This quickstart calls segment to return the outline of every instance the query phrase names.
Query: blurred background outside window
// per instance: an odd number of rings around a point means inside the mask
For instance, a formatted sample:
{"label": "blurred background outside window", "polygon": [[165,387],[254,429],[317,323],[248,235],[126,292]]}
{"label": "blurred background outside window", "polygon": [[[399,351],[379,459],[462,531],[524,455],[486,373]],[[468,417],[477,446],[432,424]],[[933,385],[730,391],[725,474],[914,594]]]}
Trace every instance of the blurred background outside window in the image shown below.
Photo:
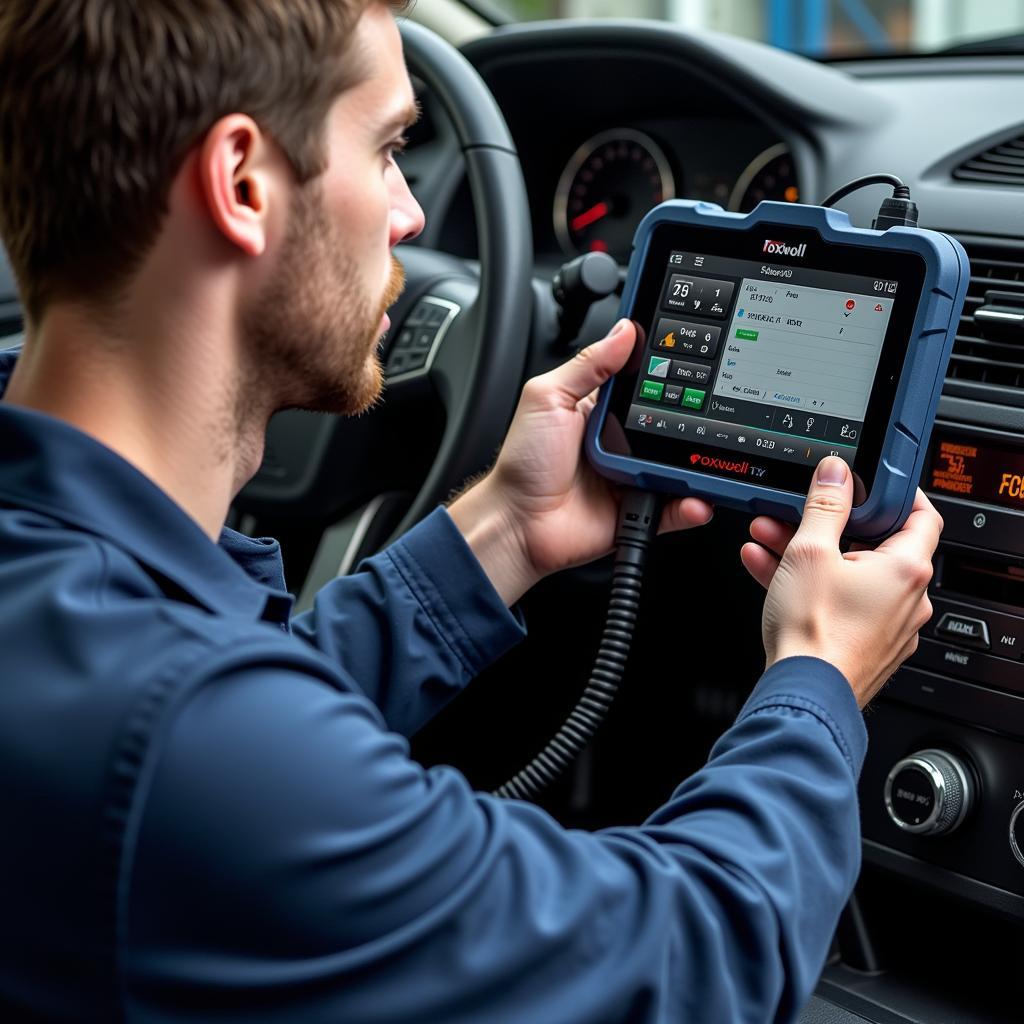
{"label": "blurred background outside window", "polygon": [[983,47],[990,51],[1021,52],[1024,44],[1024,0],[488,0],[491,4],[516,20],[526,20],[571,17],[642,17],[666,20],[694,30],[710,29],[765,42],[816,57],[833,57],[932,52],[999,37],[1002,45]]}

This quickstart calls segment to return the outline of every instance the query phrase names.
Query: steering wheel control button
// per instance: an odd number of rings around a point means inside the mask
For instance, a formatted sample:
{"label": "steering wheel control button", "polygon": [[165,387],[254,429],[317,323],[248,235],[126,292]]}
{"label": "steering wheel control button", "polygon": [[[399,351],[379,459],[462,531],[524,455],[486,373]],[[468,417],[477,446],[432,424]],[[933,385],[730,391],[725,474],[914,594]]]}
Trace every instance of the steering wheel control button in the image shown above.
{"label": "steering wheel control button", "polygon": [[986,650],[990,649],[990,641],[988,625],[984,620],[966,616],[953,612],[944,613],[935,628],[935,636],[959,645]]}
{"label": "steering wheel control button", "polygon": [[964,764],[955,756],[936,749],[928,749],[904,758],[893,767],[885,781],[884,798],[887,811],[891,819],[901,830],[917,835],[938,835],[952,832],[963,822],[973,801],[974,789],[972,778]]}
{"label": "steering wheel control button", "polygon": [[726,317],[735,287],[734,283],[729,281],[699,277],[686,274],[674,274],[670,276],[663,302],[663,308],[671,311],[723,319]]}
{"label": "steering wheel control button", "polygon": [[412,345],[413,350],[429,350],[437,334],[437,327],[422,327],[416,329]]}
{"label": "steering wheel control button", "polygon": [[1009,826],[1009,839],[1012,852],[1019,863],[1024,867],[1024,800],[1016,806],[1011,814]]}
{"label": "steering wheel control button", "polygon": [[390,352],[386,365],[386,370],[389,381],[415,376],[429,369],[435,354],[447,331],[462,308],[455,303],[431,296],[418,301],[403,323]]}
{"label": "steering wheel control button", "polygon": [[426,326],[436,328],[440,327],[444,322],[448,314],[448,310],[433,303],[429,303],[426,311],[425,322]]}

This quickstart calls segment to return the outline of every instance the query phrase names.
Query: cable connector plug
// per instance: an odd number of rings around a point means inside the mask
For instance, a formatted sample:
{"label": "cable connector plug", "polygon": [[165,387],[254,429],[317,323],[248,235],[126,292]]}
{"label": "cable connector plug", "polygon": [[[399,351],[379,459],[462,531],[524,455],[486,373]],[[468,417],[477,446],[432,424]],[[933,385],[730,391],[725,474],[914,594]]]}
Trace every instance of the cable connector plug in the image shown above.
{"label": "cable connector plug", "polygon": [[878,213],[872,223],[872,229],[884,231],[893,226],[917,227],[918,221],[918,208],[910,198],[910,188],[897,176],[885,173],[864,176],[855,179],[836,190],[821,202],[822,207],[832,207],[838,201],[853,192],[865,187],[878,184],[888,184],[893,188],[892,196],[882,201]]}
{"label": "cable connector plug", "polygon": [[616,565],[626,564],[643,565],[648,548],[658,531],[663,498],[655,492],[627,488],[621,498],[615,539],[616,555]]}
{"label": "cable connector plug", "polygon": [[872,224],[872,228],[880,231],[884,231],[893,226],[901,226],[916,227],[918,223],[918,207],[909,197],[909,189],[905,189],[906,197],[897,195],[895,190],[892,197],[884,199],[880,205],[878,213]]}

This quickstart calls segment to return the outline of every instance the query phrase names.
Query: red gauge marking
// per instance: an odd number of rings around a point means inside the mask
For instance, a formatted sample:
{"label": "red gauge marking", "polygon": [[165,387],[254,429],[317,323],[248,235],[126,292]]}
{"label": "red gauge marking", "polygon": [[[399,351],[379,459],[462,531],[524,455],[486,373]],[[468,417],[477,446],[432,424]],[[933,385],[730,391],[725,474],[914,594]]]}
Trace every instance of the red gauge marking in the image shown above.
{"label": "red gauge marking", "polygon": [[609,250],[608,244],[598,238],[590,243],[590,252],[602,252],[607,253]]}
{"label": "red gauge marking", "polygon": [[607,202],[600,202],[592,207],[588,210],[580,214],[572,220],[570,226],[573,231],[579,231],[594,223],[607,215],[611,211]]}

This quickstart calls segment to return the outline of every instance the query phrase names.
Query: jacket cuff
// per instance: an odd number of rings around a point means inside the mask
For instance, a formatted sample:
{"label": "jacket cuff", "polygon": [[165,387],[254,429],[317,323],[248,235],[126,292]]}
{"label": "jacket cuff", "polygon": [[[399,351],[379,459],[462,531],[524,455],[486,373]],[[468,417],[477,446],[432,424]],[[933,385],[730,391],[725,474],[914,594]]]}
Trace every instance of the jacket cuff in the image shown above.
{"label": "jacket cuff", "polygon": [[438,507],[385,551],[441,636],[458,656],[469,673],[476,675],[526,636],[525,622],[519,608],[507,608],[463,536],[444,507]]}
{"label": "jacket cuff", "polygon": [[738,720],[773,707],[787,707],[801,710],[819,719],[829,730],[855,777],[860,774],[867,748],[867,730],[851,686],[843,674],[831,664],[815,657],[799,656],[783,659],[764,673],[738,715]]}

